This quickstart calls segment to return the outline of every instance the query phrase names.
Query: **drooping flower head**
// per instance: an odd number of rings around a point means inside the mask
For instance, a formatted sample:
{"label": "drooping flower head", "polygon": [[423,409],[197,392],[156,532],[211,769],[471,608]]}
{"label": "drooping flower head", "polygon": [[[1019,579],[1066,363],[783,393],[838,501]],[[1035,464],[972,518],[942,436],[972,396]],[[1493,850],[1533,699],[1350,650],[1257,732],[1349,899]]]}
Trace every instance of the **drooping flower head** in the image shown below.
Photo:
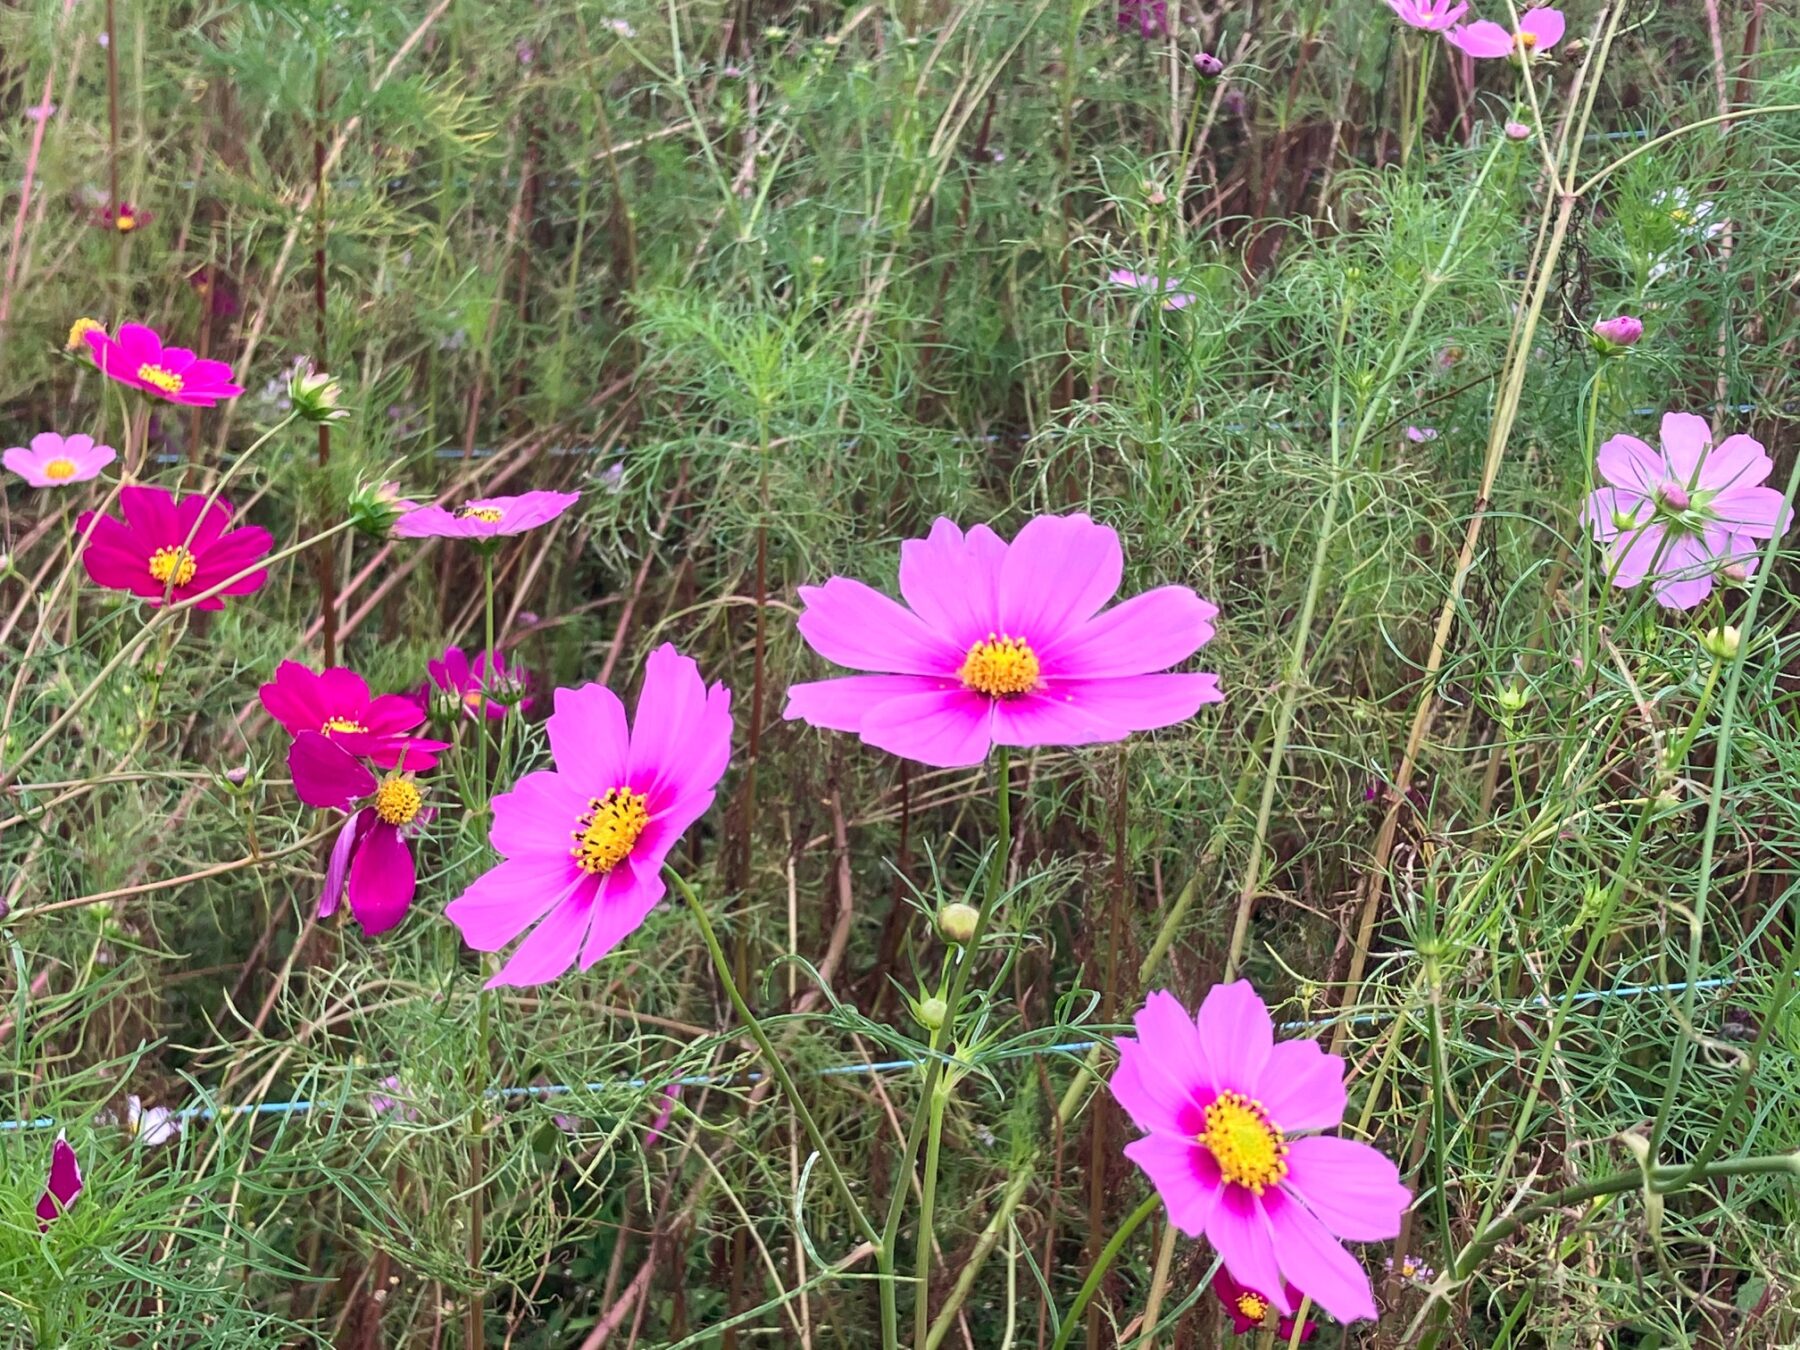
{"label": "drooping flower head", "polygon": [[1773,466],[1761,443],[1746,435],[1732,435],[1715,446],[1708,421],[1692,413],[1665,413],[1658,451],[1631,435],[1614,435],[1597,453],[1597,471],[1605,483],[1590,495],[1582,519],[1606,547],[1608,572],[1615,587],[1631,588],[1649,579],[1657,602],[1667,608],[1689,609],[1705,600],[1722,570],[1735,567],[1747,578],[1757,550],[1752,542],[1785,533],[1789,523],[1780,492],[1763,485]]}
{"label": "drooping flower head", "polygon": [[1196,294],[1177,290],[1181,283],[1175,278],[1162,278],[1154,274],[1142,274],[1126,269],[1112,269],[1108,275],[1108,281],[1114,285],[1152,293],[1160,291],[1165,293],[1160,306],[1166,310],[1182,310],[1199,298]]}
{"label": "drooping flower head", "polygon": [[486,540],[519,534],[555,520],[579,500],[578,492],[532,491],[520,495],[472,499],[455,508],[427,504],[406,512],[393,526],[393,536],[400,538],[451,538]]}
{"label": "drooping flower head", "polygon": [[1388,5],[1403,22],[1416,29],[1429,32],[1443,32],[1457,24],[1470,7],[1466,0],[1387,0]]}
{"label": "drooping flower head", "polygon": [[125,323],[114,337],[101,330],[88,330],[82,335],[101,371],[114,380],[167,401],[185,406],[208,407],[243,393],[243,389],[231,382],[231,368],[227,363],[198,357],[190,348],[166,347],[157,333],[146,325]]}
{"label": "drooping flower head", "polygon": [[[1212,1288],[1224,1307],[1237,1335],[1246,1335],[1270,1326],[1275,1327],[1279,1343],[1286,1344],[1292,1340],[1295,1322],[1292,1317],[1276,1317],[1272,1304],[1265,1296],[1232,1278],[1222,1264],[1213,1276]],[[1290,1305],[1298,1307],[1303,1295],[1290,1284],[1284,1291]],[[1300,1340],[1310,1340],[1316,1333],[1316,1324],[1309,1319],[1302,1328]]]}
{"label": "drooping flower head", "polygon": [[324,736],[354,757],[367,758],[380,768],[419,771],[436,767],[437,752],[447,748],[447,743],[411,734],[424,720],[424,710],[412,699],[398,693],[373,696],[365,679],[346,667],[330,667],[318,673],[294,661],[284,661],[277,667],[273,681],[260,686],[260,700],[268,712],[294,737],[306,731]]}
{"label": "drooping flower head", "polygon": [[1566,26],[1564,13],[1554,8],[1532,8],[1520,16],[1518,33],[1514,34],[1501,24],[1485,19],[1445,32],[1446,40],[1472,57],[1483,59],[1501,58],[1519,54],[1527,59],[1547,51],[1563,38]]}
{"label": "drooping flower head", "polygon": [[348,816],[332,848],[318,910],[321,919],[332,915],[347,891],[352,914],[370,936],[387,931],[402,920],[416,890],[416,867],[407,841],[415,823],[422,823],[423,794],[410,773],[394,769],[380,778],[335,740],[312,730],[297,732],[287,755],[297,797],[311,806],[345,812]]}
{"label": "drooping flower head", "polygon": [[250,594],[262,586],[268,574],[262,569],[244,572],[269,552],[273,541],[267,530],[253,526],[228,529],[234,515],[229,503],[196,493],[179,498],[164,488],[132,486],[120,489],[119,502],[123,520],[86,511],[78,520],[78,531],[87,538],[81,557],[88,575],[97,585],[133,594],[159,605],[166,597],[181,602],[234,578],[221,592],[197,603],[196,609],[222,610],[224,596]]}
{"label": "drooping flower head", "polygon": [[47,1230],[50,1224],[71,1207],[85,1185],[76,1155],[65,1134],[60,1130],[53,1144],[46,1188],[35,1208],[41,1232]]}
{"label": "drooping flower head", "polygon": [[92,437],[84,434],[65,436],[52,432],[43,432],[33,437],[29,447],[14,447],[6,450],[0,460],[7,469],[23,478],[31,486],[41,488],[62,487],[91,480],[116,459],[116,453],[110,446],[96,445]]}
{"label": "drooping flower head", "polygon": [[428,682],[420,691],[421,699],[440,722],[460,717],[503,719],[514,706],[524,713],[534,701],[524,693],[529,684],[524,670],[508,667],[504,652],[494,652],[491,664],[488,652],[478,652],[472,662],[460,647],[447,647],[441,658],[427,662]]}
{"label": "drooping flower head", "polygon": [[801,587],[800,633],[818,654],[840,665],[876,673],[793,685],[784,715],[824,729],[853,732],[871,746],[935,767],[956,767],[981,763],[992,746],[1075,746],[1122,740],[1132,733],[1182,722],[1221,697],[1216,674],[1160,673],[1192,656],[1212,635],[1216,607],[1183,586],[1161,586],[1103,611],[1121,583],[1124,556],[1116,532],[1080,514],[1033,518],[1009,545],[984,524],[965,532],[946,518],[936,521],[928,538],[903,542],[898,576],[905,606],[858,581],[836,576],[820,587]]}
{"label": "drooping flower head", "polygon": [[695,662],[667,643],[650,654],[635,717],[628,728],[622,700],[600,684],[557,690],[546,726],[555,768],[528,774],[493,802],[492,843],[504,860],[479,878],[445,910],[471,948],[495,952],[531,929],[488,985],[528,986],[553,980],[578,962],[585,971],[638,927],[665,892],[662,863],[683,833],[707,811],[730,756],[730,693],[722,684],[706,685]]}
{"label": "drooping flower head", "polygon": [[1146,1172],[1167,1206],[1171,1223],[1189,1236],[1207,1236],[1235,1282],[1255,1292],[1279,1315],[1295,1313],[1295,1287],[1341,1323],[1378,1316],[1368,1275],[1340,1243],[1392,1239],[1411,1200],[1392,1162],[1368,1144],[1317,1132],[1338,1128],[1346,1107],[1345,1062],[1304,1039],[1275,1043],[1270,1012],[1246,981],[1213,986],[1195,1018],[1168,992],[1154,992],[1134,1019],[1138,1036],[1118,1038],[1119,1064],[1109,1084],[1114,1096],[1144,1134],[1123,1151]]}

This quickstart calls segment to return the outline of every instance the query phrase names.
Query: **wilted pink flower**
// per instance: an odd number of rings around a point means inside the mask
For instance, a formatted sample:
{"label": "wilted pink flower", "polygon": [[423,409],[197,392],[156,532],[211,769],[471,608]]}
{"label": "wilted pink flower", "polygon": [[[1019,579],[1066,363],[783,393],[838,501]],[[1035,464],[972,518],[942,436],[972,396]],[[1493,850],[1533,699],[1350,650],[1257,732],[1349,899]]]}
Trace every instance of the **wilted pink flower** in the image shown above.
{"label": "wilted pink flower", "polygon": [[1662,417],[1660,451],[1629,435],[1616,435],[1599,449],[1596,468],[1605,485],[1592,492],[1582,518],[1606,547],[1609,574],[1615,587],[1631,588],[1648,579],[1659,604],[1669,608],[1690,609],[1710,595],[1717,572],[1728,566],[1744,567],[1745,558],[1756,553],[1752,541],[1785,533],[1789,523],[1780,492],[1763,485],[1773,466],[1761,443],[1746,435],[1734,435],[1715,446],[1707,420],[1694,414],[1669,412]]}
{"label": "wilted pink flower", "polygon": [[83,334],[101,371],[112,379],[165,400],[186,406],[207,407],[242,393],[242,388],[230,382],[231,368],[224,362],[200,358],[190,349],[164,346],[157,332],[143,324],[122,324],[115,338],[98,329]]}
{"label": "wilted pink flower", "polygon": [[225,596],[253,593],[263,585],[268,573],[261,569],[238,575],[268,553],[273,539],[262,527],[227,528],[234,514],[228,502],[196,493],[178,499],[167,489],[130,485],[120,490],[119,501],[124,520],[85,511],[78,519],[77,529],[87,540],[80,557],[91,580],[110,589],[125,591],[156,604],[189,600],[236,576],[228,587],[194,606],[203,610],[222,610]]}
{"label": "wilted pink flower", "polygon": [[443,720],[461,716],[503,719],[514,705],[523,713],[531,706],[532,700],[524,695],[528,680],[522,670],[508,668],[504,653],[495,653],[490,667],[488,652],[477,653],[472,663],[463,650],[454,646],[446,649],[441,658],[427,662],[428,681],[420,693],[428,708]]}
{"label": "wilted pink flower", "polygon": [[35,1209],[41,1232],[46,1231],[51,1223],[70,1208],[83,1188],[84,1183],[77,1158],[64,1133],[59,1132],[52,1148],[51,1161],[46,1188]]}
{"label": "wilted pink flower", "polygon": [[1441,32],[1454,26],[1470,8],[1466,0],[1386,0],[1389,6],[1403,22],[1419,30],[1430,32]]}
{"label": "wilted pink flower", "polygon": [[1080,515],[1036,517],[1008,544],[983,524],[965,533],[949,519],[937,519],[928,538],[903,543],[898,578],[904,606],[856,580],[836,576],[820,587],[801,587],[800,633],[816,652],[839,665],[875,673],[792,685],[785,715],[824,729],[853,732],[871,746],[932,766],[955,767],[981,763],[992,746],[1071,746],[1120,741],[1132,733],[1182,722],[1221,697],[1216,674],[1160,673],[1190,657],[1212,636],[1216,607],[1184,586],[1163,586],[1104,610],[1122,579],[1123,557],[1117,533]]}
{"label": "wilted pink flower", "polygon": [[[1273,1310],[1270,1300],[1257,1291],[1236,1281],[1222,1264],[1213,1276],[1212,1289],[1224,1306],[1236,1334],[1243,1335],[1262,1330],[1270,1320]],[[1282,1345],[1291,1342],[1295,1325],[1293,1317],[1281,1317],[1274,1324],[1278,1340]],[[1285,1291],[1288,1303],[1297,1307],[1303,1295],[1290,1284]],[[1309,1319],[1301,1330],[1300,1340],[1310,1340],[1316,1333],[1316,1324]]]}
{"label": "wilted pink flower", "polygon": [[348,813],[330,855],[318,909],[320,919],[332,915],[347,891],[352,915],[371,937],[400,923],[416,891],[416,870],[408,839],[423,810],[423,795],[411,775],[397,770],[378,777],[336,741],[312,730],[297,733],[287,755],[296,795],[309,805]]}
{"label": "wilted pink flower", "polygon": [[1560,41],[1565,31],[1565,18],[1561,11],[1551,8],[1533,8],[1520,15],[1518,34],[1513,34],[1499,23],[1483,20],[1445,32],[1446,40],[1472,57],[1486,59],[1507,57],[1517,52],[1528,56],[1546,51]]}
{"label": "wilted pink flower", "polygon": [[1147,1173],[1168,1207],[1170,1222],[1189,1236],[1207,1236],[1237,1284],[1257,1292],[1278,1314],[1293,1315],[1295,1286],[1342,1323],[1377,1316],[1369,1278],[1340,1241],[1379,1241],[1395,1237],[1411,1197],[1391,1160],[1363,1142],[1313,1132],[1338,1128],[1345,1110],[1344,1062],[1305,1039],[1276,1043],[1270,1012],[1245,980],[1212,987],[1195,1019],[1170,992],[1154,992],[1134,1019],[1138,1036],[1118,1038],[1119,1063],[1110,1083],[1113,1094],[1145,1136],[1125,1146],[1125,1153]]}
{"label": "wilted pink flower", "polygon": [[116,453],[110,446],[96,445],[92,437],[84,434],[65,436],[52,432],[43,432],[33,437],[29,447],[14,447],[6,450],[0,460],[9,471],[17,474],[33,487],[46,488],[61,487],[91,480],[116,459]]}
{"label": "wilted pink flower", "polygon": [[553,980],[578,962],[585,971],[640,925],[665,892],[662,864],[680,838],[709,808],[728,761],[732,728],[729,691],[721,684],[706,685],[695,662],[667,643],[650,655],[634,721],[628,729],[622,700],[599,683],[557,691],[546,727],[555,767],[522,776],[510,792],[494,797],[491,842],[504,860],[470,885],[445,911],[470,947],[495,952],[531,930],[488,986],[529,986]]}
{"label": "wilted pink flower", "polygon": [[1177,291],[1180,281],[1171,278],[1166,279],[1153,274],[1140,274],[1128,269],[1113,269],[1108,274],[1108,280],[1111,284],[1148,292],[1164,291],[1168,293],[1162,301],[1162,308],[1166,310],[1177,310],[1184,309],[1198,298],[1196,294]]}
{"label": "wilted pink flower", "polygon": [[577,492],[533,491],[514,496],[472,499],[451,510],[439,505],[425,505],[406,512],[395,522],[391,533],[398,538],[426,538],[433,537],[484,540],[515,535],[557,519],[580,498]]}
{"label": "wilted pink flower", "polygon": [[1633,346],[1642,338],[1644,326],[1641,320],[1633,316],[1621,315],[1613,318],[1599,321],[1592,326],[1593,335],[1608,347],[1621,349]]}
{"label": "wilted pink flower", "polygon": [[365,679],[347,667],[330,667],[318,672],[296,662],[284,661],[276,667],[274,679],[260,687],[259,696],[264,709],[294,737],[306,731],[323,735],[353,756],[367,758],[380,768],[414,771],[436,767],[437,752],[447,748],[448,743],[411,734],[424,720],[424,712],[413,699],[395,693],[373,696]]}

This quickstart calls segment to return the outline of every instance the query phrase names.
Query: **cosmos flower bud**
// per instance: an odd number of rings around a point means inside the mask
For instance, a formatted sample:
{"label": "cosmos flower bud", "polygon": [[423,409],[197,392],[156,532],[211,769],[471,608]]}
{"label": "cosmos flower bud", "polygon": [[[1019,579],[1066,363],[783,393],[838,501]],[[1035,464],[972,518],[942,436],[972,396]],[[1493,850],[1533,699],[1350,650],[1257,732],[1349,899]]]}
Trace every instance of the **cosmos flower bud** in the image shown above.
{"label": "cosmos flower bud", "polygon": [[377,485],[361,484],[350,497],[349,512],[358,530],[376,539],[385,540],[391,536],[392,528],[402,515],[414,508],[416,504],[402,497],[397,484],[390,482]]}
{"label": "cosmos flower bud", "polygon": [[948,1015],[948,1005],[944,999],[933,996],[918,1001],[915,1007],[917,1019],[924,1028],[934,1032],[942,1028]]}
{"label": "cosmos flower bud", "polygon": [[1636,344],[1643,337],[1644,327],[1640,319],[1627,315],[1620,315],[1613,318],[1596,322],[1591,329],[1593,346],[1603,355],[1618,355]]}
{"label": "cosmos flower bud", "polygon": [[1691,507],[1692,501],[1691,495],[1685,487],[1675,482],[1665,482],[1656,489],[1655,497],[1658,502],[1669,510],[1677,513],[1686,511]]}
{"label": "cosmos flower bud", "polygon": [[1200,77],[1207,79],[1215,79],[1223,73],[1224,63],[1216,56],[1209,52],[1202,51],[1195,54],[1192,59],[1196,70]]}
{"label": "cosmos flower bud", "polygon": [[974,940],[979,920],[979,912],[974,906],[960,902],[953,902],[942,907],[937,916],[937,926],[939,933],[946,942],[965,947]]}
{"label": "cosmos flower bud", "polygon": [[1721,662],[1734,660],[1741,649],[1741,632],[1737,627],[1730,625],[1712,628],[1700,638],[1700,644],[1703,650]]}
{"label": "cosmos flower bud", "polygon": [[1507,139],[1516,142],[1523,142],[1529,140],[1533,134],[1533,130],[1529,125],[1516,121],[1509,121],[1504,124],[1504,133]]}
{"label": "cosmos flower bud", "polygon": [[315,423],[329,423],[344,420],[349,416],[349,410],[340,406],[341,388],[336,378],[325,373],[315,371],[309,359],[298,364],[288,383],[288,396],[295,414],[304,420]]}
{"label": "cosmos flower bud", "polygon": [[1523,682],[1515,681],[1500,688],[1496,695],[1496,701],[1503,714],[1510,716],[1522,710],[1528,702],[1528,694]]}
{"label": "cosmos flower bud", "polygon": [[98,331],[105,332],[104,325],[90,317],[80,317],[72,324],[65,342],[65,351],[73,353],[82,353],[88,350],[85,337],[88,332]]}

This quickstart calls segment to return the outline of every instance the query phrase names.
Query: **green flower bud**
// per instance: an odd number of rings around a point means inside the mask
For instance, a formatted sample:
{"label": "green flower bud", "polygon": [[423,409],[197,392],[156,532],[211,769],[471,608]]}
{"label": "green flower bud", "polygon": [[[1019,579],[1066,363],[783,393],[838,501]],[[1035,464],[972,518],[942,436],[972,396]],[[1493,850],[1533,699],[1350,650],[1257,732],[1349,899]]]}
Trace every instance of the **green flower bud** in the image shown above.
{"label": "green flower bud", "polygon": [[1703,650],[1720,662],[1735,660],[1741,649],[1741,633],[1737,627],[1728,625],[1711,629],[1700,638],[1700,644]]}
{"label": "green flower bud", "polygon": [[340,406],[341,388],[335,377],[314,370],[309,360],[298,365],[289,381],[288,394],[294,413],[304,420],[315,423],[331,423],[349,418],[349,410]]}
{"label": "green flower bud", "polygon": [[920,1024],[926,1029],[934,1032],[942,1028],[948,1016],[948,1006],[945,1000],[932,996],[919,1001],[915,1006],[915,1014]]}
{"label": "green flower bud", "polygon": [[946,942],[961,946],[965,946],[974,940],[979,919],[979,911],[973,906],[959,901],[944,906],[937,915],[937,926],[939,934]]}

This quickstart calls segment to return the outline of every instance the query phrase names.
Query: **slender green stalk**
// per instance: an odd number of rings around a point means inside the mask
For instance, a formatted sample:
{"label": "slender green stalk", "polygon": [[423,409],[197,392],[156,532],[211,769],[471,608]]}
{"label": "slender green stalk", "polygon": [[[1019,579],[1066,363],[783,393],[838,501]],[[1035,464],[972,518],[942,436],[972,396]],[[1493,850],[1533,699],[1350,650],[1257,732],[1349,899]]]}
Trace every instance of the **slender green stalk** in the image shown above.
{"label": "slender green stalk", "polygon": [[1081,1323],[1087,1307],[1098,1290],[1106,1274],[1131,1236],[1163,1204],[1160,1195],[1154,1189],[1114,1232],[1099,1253],[1061,1325],[1052,1344],[1052,1350],[1064,1350],[1073,1332]]}

